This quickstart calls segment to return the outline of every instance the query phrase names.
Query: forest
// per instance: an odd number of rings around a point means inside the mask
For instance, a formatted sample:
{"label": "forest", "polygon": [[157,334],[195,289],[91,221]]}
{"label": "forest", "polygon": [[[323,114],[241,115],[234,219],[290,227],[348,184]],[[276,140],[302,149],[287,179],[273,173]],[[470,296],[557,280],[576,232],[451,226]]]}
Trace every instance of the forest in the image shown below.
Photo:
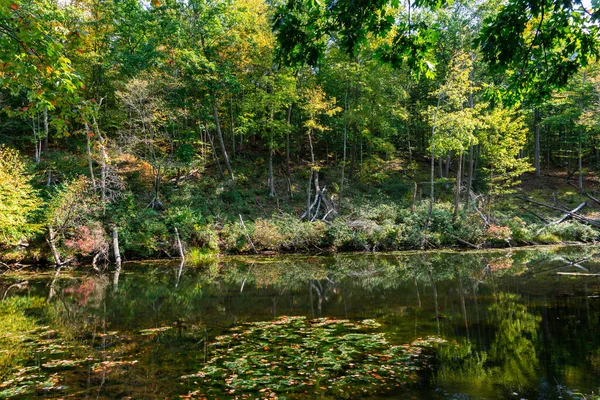
{"label": "forest", "polygon": [[222,254],[308,253],[451,248],[479,248],[596,241],[600,239],[600,82],[598,4],[569,0],[371,0],[0,0],[0,265],[41,264],[61,266],[71,263],[93,264],[94,268],[121,260],[180,257],[199,263]]}

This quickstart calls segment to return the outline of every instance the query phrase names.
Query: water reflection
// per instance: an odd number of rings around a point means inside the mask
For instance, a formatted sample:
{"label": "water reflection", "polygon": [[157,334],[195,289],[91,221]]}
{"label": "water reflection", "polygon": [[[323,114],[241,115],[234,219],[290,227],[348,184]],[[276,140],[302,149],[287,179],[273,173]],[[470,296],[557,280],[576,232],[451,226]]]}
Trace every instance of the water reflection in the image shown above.
{"label": "water reflection", "polygon": [[[0,369],[11,372],[0,373],[0,397],[92,397],[175,398],[192,390],[180,377],[194,372],[211,359],[210,345],[216,336],[246,322],[274,320],[283,316],[329,317],[356,320],[374,319],[383,325],[379,329],[391,343],[410,343],[417,338],[437,334],[448,341],[438,348],[434,371],[420,380],[421,384],[401,389],[421,398],[468,396],[475,398],[504,398],[515,394],[528,398],[569,398],[571,392],[592,393],[600,388],[600,280],[591,274],[600,272],[599,251],[593,246],[465,253],[444,252],[395,255],[342,255],[331,257],[232,258],[195,268],[178,264],[125,264],[119,275],[90,275],[64,270],[47,277],[27,276],[29,291],[11,289],[23,279],[17,277],[0,280],[0,293],[6,293],[6,299],[0,302],[0,318],[5,328],[0,338]],[[40,377],[27,381],[28,374]]]}

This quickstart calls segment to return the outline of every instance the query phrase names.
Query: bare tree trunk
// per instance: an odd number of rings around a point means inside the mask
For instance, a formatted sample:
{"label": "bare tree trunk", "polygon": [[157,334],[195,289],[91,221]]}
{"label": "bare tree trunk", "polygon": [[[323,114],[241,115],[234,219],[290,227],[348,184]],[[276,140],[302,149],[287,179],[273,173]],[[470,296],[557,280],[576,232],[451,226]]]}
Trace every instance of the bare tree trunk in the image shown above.
{"label": "bare tree trunk", "polygon": [[49,225],[48,228],[48,242],[50,246],[52,253],[54,261],[55,267],[59,267],[63,264],[61,260],[60,254],[56,246],[56,233],[51,225]]}
{"label": "bare tree trunk", "polygon": [[[348,119],[344,118],[343,139],[343,155],[341,177],[340,191],[339,198],[339,202],[338,207],[340,214],[342,210],[342,204],[344,187],[345,179],[345,170],[347,155],[347,120]],[[347,116],[348,108],[348,101],[349,83],[347,83],[345,98],[345,116]]]}
{"label": "bare tree trunk", "polygon": [[232,148],[232,158],[236,157],[235,156],[236,149],[235,144],[236,146],[235,133],[235,118],[234,113],[232,96],[230,96],[230,108],[231,128]]}
{"label": "bare tree trunk", "polygon": [[315,188],[317,193],[320,191],[318,169],[315,168],[316,166],[314,151],[314,149],[312,141],[312,129],[311,129],[308,134],[310,150],[311,158],[311,168],[313,172]]}
{"label": "bare tree trunk", "polygon": [[426,226],[429,228],[431,218],[433,209],[434,197],[435,163],[435,133],[437,120],[437,116],[441,101],[441,93],[438,97],[438,99],[433,122],[432,126],[431,141],[431,167],[430,174],[430,197],[428,214]]}
{"label": "bare tree trunk", "polygon": [[99,140],[99,144],[101,152],[101,180],[100,184],[101,194],[101,199],[103,203],[107,201],[106,192],[107,170],[108,155],[107,157],[105,139],[100,130],[95,116],[92,116],[93,122],[94,127]]}
{"label": "bare tree trunk", "polygon": [[215,146],[209,131],[208,128],[205,128],[204,132],[209,141],[213,156],[218,167],[220,173],[223,178],[225,177],[220,162],[216,153]]}
{"label": "bare tree trunk", "polygon": [[[269,175],[268,179],[269,189],[269,197],[276,197],[274,178],[273,161],[274,150],[273,149],[273,132],[272,128],[269,128],[270,132],[269,151]],[[270,117],[270,121],[272,122],[274,118],[274,112],[275,111],[271,110]]]}
{"label": "bare tree trunk", "polygon": [[115,261],[116,268],[115,273],[113,277],[113,287],[116,292],[118,290],[118,286],[119,278],[121,271],[121,258],[119,246],[118,231],[117,226],[113,226],[113,250]]}
{"label": "bare tree trunk", "polygon": [[[583,158],[582,149],[582,134],[583,136],[582,129],[584,128],[580,128],[578,138],[578,170],[579,174],[578,179],[578,188],[580,193],[584,193],[583,180],[583,175],[582,156]],[[585,87],[586,79],[587,75],[587,71],[584,71],[582,79],[582,98],[580,104],[580,109],[583,114],[583,91]]]}
{"label": "bare tree trunk", "polygon": [[470,198],[470,194],[472,189],[473,182],[474,164],[473,160],[474,152],[474,146],[470,144],[469,149],[469,159],[468,161],[469,165],[469,169],[468,180],[466,197],[465,202],[465,210],[468,210]]}
{"label": "bare tree trunk", "polygon": [[270,145],[269,154],[269,175],[268,179],[269,189],[269,195],[270,197],[274,197],[276,196],[274,180],[273,161],[273,153],[274,153],[272,148]]}
{"label": "bare tree trunk", "polygon": [[86,121],[85,125],[86,145],[87,151],[88,165],[90,173],[90,177],[94,191],[96,191],[96,183],[94,174],[92,157],[91,153],[90,136],[89,138],[90,132],[90,131],[88,123]]}
{"label": "bare tree trunk", "polygon": [[212,103],[213,115],[216,127],[217,134],[219,141],[224,160],[232,181],[235,182],[234,176],[227,153],[223,137],[219,120],[218,111],[216,101],[216,97],[214,93],[212,95]]}
{"label": "bare tree trunk", "polygon": [[451,151],[448,151],[447,153],[445,165],[445,169],[444,176],[445,178],[449,178],[450,169],[452,160]]}
{"label": "bare tree trunk", "polygon": [[31,126],[33,131],[33,135],[35,144],[35,163],[39,163],[41,158],[42,147],[42,143],[40,138],[39,135],[39,118],[36,112],[36,116],[31,118]]}
{"label": "bare tree trunk", "polygon": [[185,254],[183,248],[182,243],[180,239],[179,233],[177,228],[175,226],[174,231],[175,229],[176,240],[180,257],[183,260],[185,260]]}
{"label": "bare tree trunk", "polygon": [[534,159],[535,177],[541,177],[540,158],[540,113],[538,107],[534,111]]}
{"label": "bare tree trunk", "polygon": [[583,176],[582,155],[582,137],[581,130],[579,134],[578,147],[578,173],[579,171],[578,178],[578,188],[580,193],[584,192],[583,180]]}
{"label": "bare tree trunk", "polygon": [[306,217],[307,221],[311,221],[311,188],[312,184],[313,170],[311,166],[307,188],[307,206]]}
{"label": "bare tree trunk", "polygon": [[45,106],[43,116],[44,114],[44,132],[45,136],[44,137],[43,148],[43,152],[46,153],[48,152],[48,147],[49,147],[48,143],[49,139],[49,127],[48,114],[48,110]]}
{"label": "bare tree trunk", "polygon": [[291,120],[292,114],[293,104],[290,104],[287,111],[287,115],[286,120],[287,124],[286,135],[286,172],[288,177],[289,177],[291,173],[290,160],[290,140]]}
{"label": "bare tree trunk", "polygon": [[458,169],[456,177],[455,199],[454,203],[454,207],[453,222],[457,222],[456,221],[458,217],[460,202],[461,185],[462,175],[462,160],[463,156],[462,152],[459,152],[458,159]]}

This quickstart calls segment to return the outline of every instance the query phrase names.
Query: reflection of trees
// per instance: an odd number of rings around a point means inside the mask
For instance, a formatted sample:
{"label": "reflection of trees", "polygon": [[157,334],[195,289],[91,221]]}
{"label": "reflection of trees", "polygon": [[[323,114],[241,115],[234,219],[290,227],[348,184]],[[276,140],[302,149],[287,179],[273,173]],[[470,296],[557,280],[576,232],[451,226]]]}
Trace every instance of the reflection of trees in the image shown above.
{"label": "reflection of trees", "polygon": [[541,318],[528,312],[526,306],[519,303],[519,295],[500,293],[498,297],[498,302],[491,305],[488,309],[488,322],[494,330],[495,334],[488,351],[478,350],[471,341],[463,339],[458,342],[441,346],[438,351],[438,357],[441,366],[438,375],[438,380],[452,384],[468,384],[472,390],[476,387],[484,385],[493,386],[499,386],[511,391],[520,390],[529,387],[537,382],[537,370],[539,366],[535,345]]}
{"label": "reflection of trees", "polygon": [[488,358],[490,365],[490,371],[495,382],[509,388],[522,387],[527,386],[536,380],[536,370],[539,364],[535,348],[535,343],[541,318],[528,312],[526,306],[518,302],[519,296],[514,294],[500,293],[498,297],[498,302],[489,307],[489,321],[496,329],[496,334],[488,352]]}

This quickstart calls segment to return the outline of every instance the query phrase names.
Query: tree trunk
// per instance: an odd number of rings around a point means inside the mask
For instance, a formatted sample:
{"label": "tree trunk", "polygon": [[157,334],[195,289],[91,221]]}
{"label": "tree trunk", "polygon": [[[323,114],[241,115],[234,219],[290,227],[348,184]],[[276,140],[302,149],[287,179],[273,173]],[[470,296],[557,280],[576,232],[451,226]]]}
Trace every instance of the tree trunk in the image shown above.
{"label": "tree trunk", "polygon": [[213,115],[216,127],[217,134],[219,141],[220,146],[226,166],[229,173],[232,181],[235,182],[234,176],[227,153],[219,120],[218,111],[215,96],[213,92],[212,99],[212,103]]}
{"label": "tree trunk", "polygon": [[113,286],[115,291],[119,290],[118,289],[118,285],[119,277],[121,270],[121,258],[119,246],[118,231],[117,227],[113,225],[113,251],[115,260],[115,264],[116,268],[115,273],[113,277]]}
{"label": "tree trunk", "polygon": [[468,180],[466,197],[465,202],[465,210],[468,210],[469,203],[470,199],[470,195],[472,188],[473,182],[474,164],[473,160],[474,156],[474,146],[470,144],[469,149],[469,167]]}
{"label": "tree trunk", "polygon": [[311,129],[308,134],[310,150],[311,158],[311,170],[313,171],[315,188],[317,193],[320,191],[318,169],[316,169],[316,164],[314,152],[314,149],[312,141],[312,129]]}
{"label": "tree trunk", "polygon": [[176,237],[176,241],[178,248],[179,253],[182,260],[185,260],[185,254],[183,248],[182,243],[180,239],[179,233],[177,228],[176,227],[174,228]]}
{"label": "tree trunk", "polygon": [[437,120],[437,116],[441,101],[441,93],[438,98],[432,126],[431,139],[431,155],[430,186],[430,197],[428,214],[426,226],[429,228],[431,218],[433,209],[434,197],[435,163],[435,133]]}
{"label": "tree trunk", "polygon": [[236,157],[235,156],[236,149],[235,144],[236,146],[235,137],[235,119],[234,115],[233,106],[232,96],[230,96],[230,108],[231,128],[232,149],[232,158]]}
{"label": "tree trunk", "polygon": [[538,107],[534,111],[534,159],[535,177],[541,177],[540,158],[540,113]]}
{"label": "tree trunk", "polygon": [[48,242],[50,246],[52,253],[54,261],[55,267],[59,267],[63,264],[61,260],[60,254],[56,246],[56,233],[51,225],[49,225],[48,228]]}
{"label": "tree trunk", "polygon": [[307,210],[305,214],[306,214],[306,220],[309,221],[311,220],[311,190],[313,173],[312,166],[309,174],[309,178],[307,188]]}
{"label": "tree trunk", "polygon": [[96,118],[92,115],[93,124],[96,132],[95,132],[98,137],[101,153],[101,180],[100,184],[101,194],[101,199],[103,203],[107,200],[106,192],[107,170],[107,164],[108,158],[106,150],[105,139],[101,133]]}
{"label": "tree trunk", "polygon": [[49,127],[48,114],[48,110],[46,106],[44,109],[44,132],[45,136],[44,137],[43,148],[43,152],[47,154],[48,150],[49,144],[48,146],[49,138]]}
{"label": "tree trunk", "polygon": [[291,120],[292,114],[293,104],[290,104],[287,111],[287,115],[286,120],[287,124],[286,131],[286,172],[288,177],[290,177],[291,173],[290,160],[290,140]]}
{"label": "tree trunk", "polygon": [[456,183],[455,196],[454,207],[453,222],[457,222],[456,221],[458,217],[460,201],[461,184],[462,172],[462,160],[463,156],[462,152],[459,152],[458,159],[458,169],[456,177]]}
{"label": "tree trunk", "polygon": [[[269,148],[269,175],[268,179],[269,189],[269,197],[275,197],[276,195],[274,179],[273,160],[274,151],[273,149],[274,145],[273,140],[274,140],[273,135],[273,127],[269,128],[270,133]],[[275,110],[271,109],[270,118],[271,126],[274,119],[274,111]]]}
{"label": "tree trunk", "polygon": [[[341,179],[339,199],[338,209],[341,214],[342,208],[342,204],[344,187],[345,179],[345,170],[347,155],[347,118],[344,118],[343,139],[343,157],[342,164]],[[347,117],[348,107],[348,101],[349,83],[347,83],[344,108],[345,106],[345,117]]]}
{"label": "tree trunk", "polygon": [[[583,131],[582,133],[583,128],[581,127],[579,128],[578,143],[578,173],[579,171],[578,188],[580,193],[584,193],[583,180],[583,175],[582,156],[583,158],[582,149],[582,141]],[[580,109],[583,115],[584,98],[583,100],[583,91],[585,88],[586,79],[587,75],[587,71],[584,71],[582,78],[582,96],[580,104]]]}
{"label": "tree trunk", "polygon": [[92,156],[91,152],[90,137],[90,131],[88,123],[86,121],[85,126],[86,144],[87,152],[88,164],[90,175],[90,177],[94,191],[96,191],[96,183],[94,174]]}
{"label": "tree trunk", "polygon": [[581,130],[579,134],[578,147],[578,170],[579,174],[578,179],[578,188],[580,193],[584,192],[583,180],[583,176],[582,155],[582,135]]}
{"label": "tree trunk", "polygon": [[269,175],[268,179],[269,189],[269,195],[270,197],[274,197],[276,196],[274,180],[273,161],[273,152],[272,146],[269,150]]}

